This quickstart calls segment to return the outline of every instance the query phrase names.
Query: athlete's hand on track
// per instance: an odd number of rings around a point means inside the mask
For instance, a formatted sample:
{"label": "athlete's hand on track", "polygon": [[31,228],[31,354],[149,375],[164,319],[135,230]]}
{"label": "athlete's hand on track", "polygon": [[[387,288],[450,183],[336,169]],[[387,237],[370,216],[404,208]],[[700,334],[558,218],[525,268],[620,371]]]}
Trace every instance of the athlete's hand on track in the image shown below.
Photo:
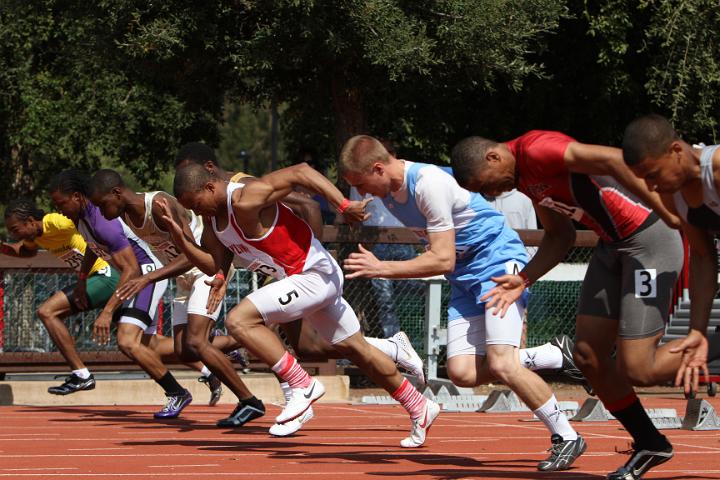
{"label": "athlete's hand on track", "polygon": [[351,253],[347,259],[343,262],[344,269],[352,272],[350,274],[346,274],[346,278],[350,279],[359,277],[374,278],[381,276],[382,261],[378,260],[373,253],[365,248],[360,244],[358,244],[359,251]]}
{"label": "athlete's hand on track", "polygon": [[109,336],[110,326],[112,319],[112,314],[102,311],[96,320],[93,325],[92,338],[94,341],[100,345],[106,345],[109,341]]}
{"label": "athlete's hand on track", "polygon": [[689,394],[691,390],[697,393],[699,386],[699,379],[701,371],[707,380],[709,375],[707,366],[708,348],[708,342],[707,338],[703,333],[696,330],[691,330],[687,337],[684,338],[677,346],[670,349],[670,353],[681,353],[682,357],[681,364],[678,370],[675,380],[675,386],[683,385],[685,394]]}
{"label": "athlete's hand on track", "polygon": [[86,280],[78,280],[78,281],[72,294],[72,299],[75,305],[81,310],[86,310],[89,308],[87,295],[86,292]]}
{"label": "athlete's hand on track", "polygon": [[158,198],[156,203],[160,206],[162,213],[161,219],[164,221],[168,232],[175,238],[182,237],[183,233],[182,227],[176,222],[173,216],[172,211],[169,204],[165,198]]}
{"label": "athlete's hand on track", "polygon": [[357,222],[361,222],[366,220],[370,218],[370,214],[365,212],[366,207],[369,202],[374,198],[370,197],[359,201],[350,201],[348,207],[344,210],[342,214],[345,220],[349,223]]}
{"label": "athlete's hand on track", "polygon": [[205,281],[205,283],[211,287],[208,298],[207,304],[206,306],[208,314],[212,314],[217,308],[224,299],[227,288],[227,282],[215,276],[211,281]]}
{"label": "athlete's hand on track", "polygon": [[518,275],[507,274],[497,277],[491,277],[491,280],[499,284],[481,297],[481,301],[487,301],[486,309],[494,307],[493,314],[497,315],[498,309],[500,312],[500,317],[504,317],[509,307],[520,298],[525,287],[523,278]]}
{"label": "athlete's hand on track", "polygon": [[126,282],[121,286],[117,289],[115,293],[117,297],[124,301],[134,296],[144,289],[149,283],[149,279],[145,275],[141,275],[141,276],[131,279]]}

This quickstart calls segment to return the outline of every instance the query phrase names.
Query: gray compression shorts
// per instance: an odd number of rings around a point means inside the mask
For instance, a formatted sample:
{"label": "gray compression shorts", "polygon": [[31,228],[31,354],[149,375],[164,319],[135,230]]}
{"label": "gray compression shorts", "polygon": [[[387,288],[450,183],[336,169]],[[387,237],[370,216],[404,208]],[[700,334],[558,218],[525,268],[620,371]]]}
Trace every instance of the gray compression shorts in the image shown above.
{"label": "gray compression shorts", "polygon": [[594,249],[582,287],[578,307],[578,314],[618,320],[618,336],[622,338],[644,338],[651,337],[664,330],[673,296],[673,291],[683,264],[683,247],[679,232],[670,228],[660,219],[623,240],[607,243],[601,240]]}

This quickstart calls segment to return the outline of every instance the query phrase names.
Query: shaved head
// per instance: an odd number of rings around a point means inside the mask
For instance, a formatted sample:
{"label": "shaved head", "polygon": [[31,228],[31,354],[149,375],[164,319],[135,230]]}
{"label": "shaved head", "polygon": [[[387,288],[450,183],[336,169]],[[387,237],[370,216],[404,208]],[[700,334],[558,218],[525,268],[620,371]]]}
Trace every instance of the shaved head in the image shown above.
{"label": "shaved head", "polygon": [[115,171],[111,169],[101,169],[93,175],[90,181],[89,192],[89,196],[98,195],[105,195],[111,192],[115,188],[124,188],[125,184],[121,176]]}
{"label": "shaved head", "polygon": [[466,187],[473,176],[488,167],[488,163],[486,159],[487,152],[498,145],[498,142],[477,136],[473,136],[464,139],[457,143],[453,148],[451,154],[451,164],[453,171],[453,175],[460,186]]}
{"label": "shaved head", "polygon": [[178,169],[175,176],[173,186],[175,198],[179,198],[186,193],[193,193],[199,191],[209,182],[216,180],[216,177],[212,176],[202,165],[193,163]]}
{"label": "shaved head", "polygon": [[656,158],[666,153],[673,141],[679,140],[679,137],[672,125],[665,117],[655,114],[651,114],[639,118],[630,123],[625,130],[622,147],[625,163],[631,166],[637,165],[645,159],[649,157]]}
{"label": "shaved head", "polygon": [[339,164],[342,175],[349,173],[364,173],[368,172],[374,163],[379,162],[385,164],[389,163],[390,154],[383,144],[376,138],[366,135],[359,135],[351,138],[346,142],[340,154],[340,160]]}

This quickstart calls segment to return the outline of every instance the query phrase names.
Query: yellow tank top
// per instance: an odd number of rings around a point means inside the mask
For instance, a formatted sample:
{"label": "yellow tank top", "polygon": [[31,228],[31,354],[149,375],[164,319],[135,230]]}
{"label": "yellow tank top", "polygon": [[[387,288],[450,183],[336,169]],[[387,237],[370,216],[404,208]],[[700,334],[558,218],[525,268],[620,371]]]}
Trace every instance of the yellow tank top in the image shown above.
{"label": "yellow tank top", "polygon": [[231,177],[230,182],[233,183],[237,183],[239,179],[247,177],[251,177],[252,176],[243,172],[237,172]]}
{"label": "yellow tank top", "polygon": [[[42,220],[43,228],[43,233],[32,241],[25,241],[24,243],[28,248],[35,249],[39,247],[47,250],[65,263],[71,268],[79,271],[86,248],[86,242],[77,230],[73,222],[68,218],[58,213],[49,213],[44,216]],[[94,264],[90,272],[91,275],[108,266],[107,262],[99,257]]]}

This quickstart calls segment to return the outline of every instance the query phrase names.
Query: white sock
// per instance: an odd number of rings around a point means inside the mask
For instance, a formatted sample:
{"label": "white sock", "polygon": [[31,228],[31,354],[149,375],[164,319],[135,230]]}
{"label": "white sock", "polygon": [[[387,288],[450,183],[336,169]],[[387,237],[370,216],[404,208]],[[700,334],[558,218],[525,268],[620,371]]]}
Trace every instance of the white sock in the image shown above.
{"label": "white sock", "polygon": [[200,372],[202,376],[207,378],[208,377],[212,375],[212,373],[204,364]]}
{"label": "white sock", "polygon": [[82,379],[88,379],[91,375],[88,369],[87,368],[83,368],[78,370],[73,370],[72,373]]}
{"label": "white sock", "polygon": [[292,389],[289,385],[288,382],[280,382],[280,387],[283,393],[286,403],[289,402],[292,397]]}
{"label": "white sock", "polygon": [[522,365],[531,370],[554,369],[558,369],[562,368],[563,360],[563,356],[561,350],[556,346],[546,343],[543,345],[532,348],[520,349],[520,361]]}
{"label": "white sock", "polygon": [[364,337],[367,342],[381,351],[393,360],[393,362],[397,362],[398,350],[397,344],[387,339],[368,337]]}
{"label": "white sock", "polygon": [[550,399],[542,406],[533,412],[545,425],[552,433],[560,435],[565,441],[577,439],[577,433],[570,425],[567,417],[564,412],[560,410],[555,396],[551,395]]}

